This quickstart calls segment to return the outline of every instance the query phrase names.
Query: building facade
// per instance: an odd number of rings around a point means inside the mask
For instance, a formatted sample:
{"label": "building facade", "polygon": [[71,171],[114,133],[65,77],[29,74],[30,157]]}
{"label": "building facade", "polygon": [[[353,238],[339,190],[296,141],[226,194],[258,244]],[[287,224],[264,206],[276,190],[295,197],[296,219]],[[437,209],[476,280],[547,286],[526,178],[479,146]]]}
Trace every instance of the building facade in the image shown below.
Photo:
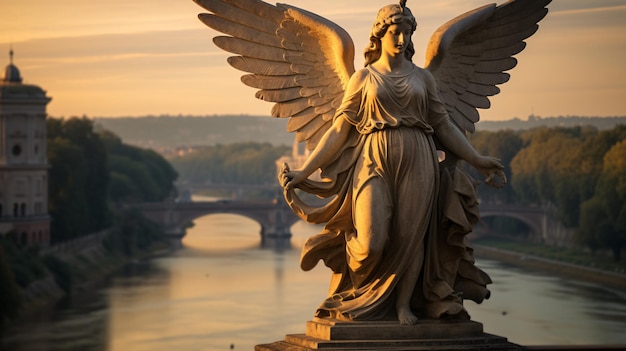
{"label": "building facade", "polygon": [[50,218],[48,214],[48,164],[46,152],[46,107],[52,98],[46,96],[46,92],[36,85],[24,84],[19,70],[13,63],[13,51],[11,50],[9,63],[0,82],[0,235],[6,235],[23,245],[38,245],[46,248],[50,243]]}

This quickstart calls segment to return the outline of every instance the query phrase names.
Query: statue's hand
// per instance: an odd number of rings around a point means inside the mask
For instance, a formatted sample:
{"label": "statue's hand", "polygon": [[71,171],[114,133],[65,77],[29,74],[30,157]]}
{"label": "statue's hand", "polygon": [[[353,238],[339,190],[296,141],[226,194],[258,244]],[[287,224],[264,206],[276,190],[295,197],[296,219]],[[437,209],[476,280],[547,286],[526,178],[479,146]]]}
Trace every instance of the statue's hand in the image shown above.
{"label": "statue's hand", "polygon": [[278,178],[279,182],[284,189],[288,190],[292,188],[303,181],[307,178],[305,174],[299,170],[295,170],[291,171],[287,163],[284,163],[280,171],[279,170]]}
{"label": "statue's hand", "polygon": [[501,163],[499,159],[494,157],[488,156],[480,156],[476,161],[474,165],[479,171],[479,172],[485,176],[484,182],[488,185],[497,188],[502,188],[507,182],[506,176],[503,171],[504,167]]}

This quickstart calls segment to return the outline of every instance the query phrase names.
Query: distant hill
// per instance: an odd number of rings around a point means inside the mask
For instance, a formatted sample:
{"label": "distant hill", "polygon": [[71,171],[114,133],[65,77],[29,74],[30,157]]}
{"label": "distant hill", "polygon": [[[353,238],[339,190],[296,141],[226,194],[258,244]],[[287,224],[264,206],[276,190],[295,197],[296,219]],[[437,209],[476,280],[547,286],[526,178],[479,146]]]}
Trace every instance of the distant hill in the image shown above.
{"label": "distant hill", "polygon": [[518,118],[502,121],[481,121],[476,124],[476,129],[482,131],[493,131],[509,129],[516,130],[530,129],[540,127],[560,127],[593,126],[599,130],[610,129],[619,124],[626,124],[626,116],[606,117],[571,116],[547,117],[543,117],[531,115],[527,120],[522,120]]}
{"label": "distant hill", "polygon": [[107,118],[93,118],[97,127],[109,130],[121,137],[124,142],[132,145],[160,150],[185,147],[192,147],[208,145],[225,144],[254,141],[259,142],[268,142],[274,145],[292,145],[295,135],[286,131],[287,119],[274,118],[267,116],[227,116],[159,116]]}
{"label": "distant hill", "polygon": [[[162,151],[179,148],[253,141],[260,142],[268,142],[274,145],[292,145],[295,135],[286,131],[287,119],[275,118],[267,116],[228,115],[220,116],[157,116],[107,118],[99,117],[94,119],[97,127],[109,130],[121,137],[124,142],[133,145]],[[626,117],[581,117],[577,116],[555,117],[548,117],[530,116],[527,120],[515,119],[503,121],[482,121],[477,124],[477,130],[485,131],[530,129],[542,126],[555,127],[570,127],[582,125],[590,125],[600,129],[610,129],[619,124],[626,124]]]}

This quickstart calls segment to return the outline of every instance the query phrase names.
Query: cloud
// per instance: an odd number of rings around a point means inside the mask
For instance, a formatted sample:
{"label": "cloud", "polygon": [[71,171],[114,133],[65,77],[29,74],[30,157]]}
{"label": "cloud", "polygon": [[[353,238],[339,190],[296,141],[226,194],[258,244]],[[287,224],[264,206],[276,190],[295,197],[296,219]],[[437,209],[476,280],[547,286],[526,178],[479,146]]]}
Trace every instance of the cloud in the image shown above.
{"label": "cloud", "polygon": [[575,8],[559,10],[558,9],[551,12],[551,16],[575,15],[593,14],[600,13],[604,13],[618,11],[626,11],[626,5],[617,5],[613,6],[593,7]]}

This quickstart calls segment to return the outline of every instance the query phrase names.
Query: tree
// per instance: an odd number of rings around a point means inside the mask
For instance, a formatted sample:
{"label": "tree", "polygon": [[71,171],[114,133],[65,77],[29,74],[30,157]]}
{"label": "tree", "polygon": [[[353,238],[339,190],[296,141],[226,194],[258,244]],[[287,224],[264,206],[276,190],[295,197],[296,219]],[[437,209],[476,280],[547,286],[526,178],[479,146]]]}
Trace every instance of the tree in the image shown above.
{"label": "tree", "polygon": [[11,319],[16,317],[22,303],[22,298],[12,270],[5,254],[4,245],[5,240],[0,236],[0,313],[0,328],[2,328],[3,324],[6,319]]}
{"label": "tree", "polygon": [[594,196],[583,204],[581,211],[580,239],[593,247],[603,247],[608,248],[613,252],[613,256],[616,261],[621,260],[621,253],[626,244],[626,138],[612,147],[605,155],[603,161],[602,173],[596,187]]}
{"label": "tree", "polygon": [[152,150],[147,150],[124,144],[119,137],[108,131],[101,131],[100,136],[109,155],[108,171],[111,177],[111,181],[108,193],[111,200],[116,203],[125,202],[144,202],[161,201],[172,195],[175,190],[174,183],[178,175],[172,166],[161,156]]}
{"label": "tree", "polygon": [[[88,218],[88,231],[93,232],[104,228],[110,224],[110,214],[108,208],[107,187],[108,189],[107,155],[104,145],[94,130],[93,122],[85,117],[80,118],[76,117],[66,119],[48,119],[48,140],[54,140],[60,138],[67,140],[81,150],[82,154],[85,175],[84,184],[81,189],[84,193],[87,200],[85,204]],[[57,159],[57,161],[62,161],[62,159]]]}
{"label": "tree", "polygon": [[573,128],[541,128],[523,133],[522,138],[528,143],[511,161],[512,175],[512,185],[515,191],[524,202],[545,205],[554,205],[558,210],[559,217],[567,227],[577,227],[579,218],[580,204],[591,196],[587,192],[583,192],[584,184],[595,181],[589,171],[593,166],[593,162],[600,164],[602,155],[595,155],[596,159],[590,154],[585,155],[584,145],[598,134],[596,129],[589,127],[577,127]]}
{"label": "tree", "polygon": [[[510,130],[502,130],[504,131],[490,132],[478,131],[472,135],[470,141],[479,153],[486,155],[491,155],[500,158],[501,162],[505,168],[504,171],[508,181],[510,183],[512,178],[511,165],[511,161],[524,146],[524,142],[517,132]],[[479,197],[489,202],[496,202],[511,203],[516,201],[516,195],[512,186],[508,185],[501,189],[497,189],[490,187],[483,187],[479,189]],[[475,172],[473,177],[478,177]]]}
{"label": "tree", "polygon": [[49,211],[52,218],[51,225],[51,238],[54,243],[67,240],[89,233],[90,221],[85,189],[87,185],[87,167],[82,150],[67,139],[60,137],[48,138],[48,160],[51,166],[48,172],[49,186]]}
{"label": "tree", "polygon": [[80,118],[74,117],[66,120],[47,118],[47,127],[48,159],[51,167],[49,173],[49,208],[52,216],[51,231],[53,241],[64,240],[80,236],[103,229],[110,224],[110,211],[108,207],[108,192],[109,175],[107,169],[107,155],[102,142],[93,129],[93,122],[85,117]]}
{"label": "tree", "polygon": [[171,158],[170,162],[180,174],[182,179],[192,183],[205,183],[209,182],[215,184],[233,183],[237,184],[275,184],[276,171],[275,162],[278,158],[286,154],[291,149],[285,146],[275,147],[268,143],[239,143],[204,147],[186,155]]}

